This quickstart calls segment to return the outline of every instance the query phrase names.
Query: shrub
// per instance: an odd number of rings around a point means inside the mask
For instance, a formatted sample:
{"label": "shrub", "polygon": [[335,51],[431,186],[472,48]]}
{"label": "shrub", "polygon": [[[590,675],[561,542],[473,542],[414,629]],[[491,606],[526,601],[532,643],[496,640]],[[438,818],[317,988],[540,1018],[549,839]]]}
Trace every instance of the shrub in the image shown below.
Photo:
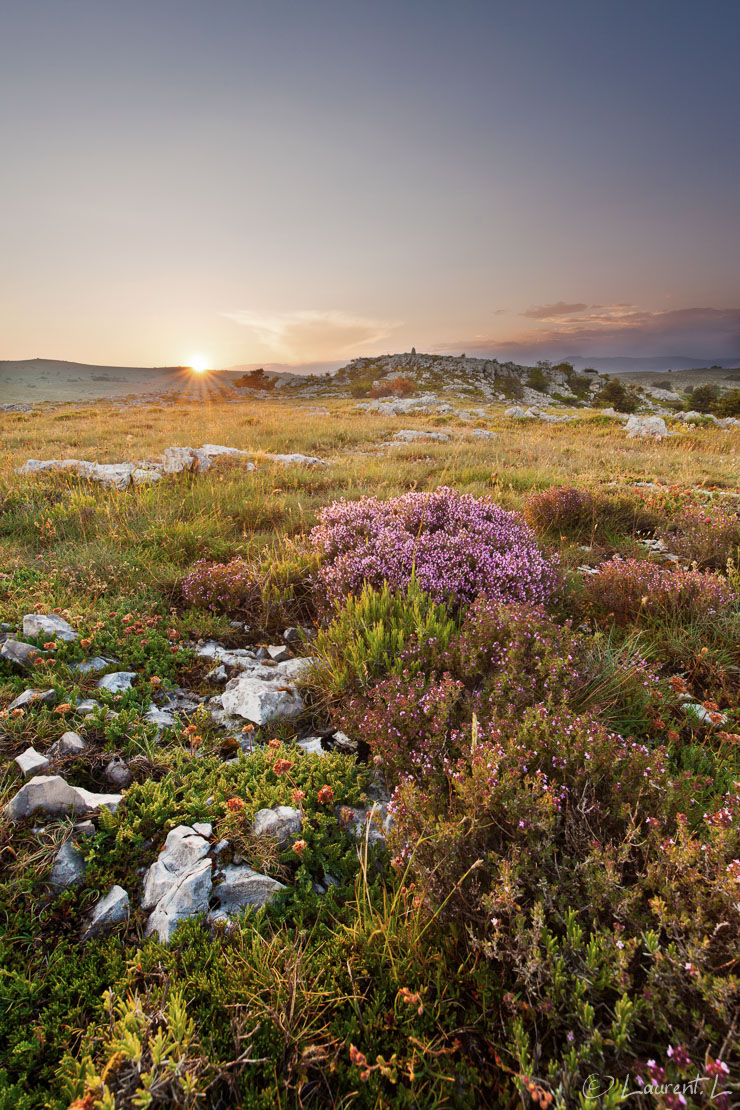
{"label": "shrub", "polygon": [[740,389],[733,389],[725,395],[719,398],[714,404],[711,411],[718,417],[736,417],[740,416]]}
{"label": "shrub", "polygon": [[413,381],[403,376],[398,376],[391,380],[385,379],[374,382],[369,391],[369,395],[374,398],[378,398],[391,396],[404,397],[412,395],[415,391],[415,385]]}
{"label": "shrub", "polygon": [[691,775],[675,790],[663,754],[623,739],[582,717],[533,709],[520,724],[496,731],[469,730],[456,764],[448,768],[443,787],[434,792],[408,779],[396,792],[390,805],[396,819],[391,844],[429,912],[447,921],[459,937],[467,936],[472,953],[489,961],[501,985],[503,1030],[498,1034],[502,1063],[522,1084],[534,1074],[552,1090],[560,1090],[564,1105],[575,1105],[589,1073],[656,1078],[663,1067],[676,1078],[691,1063],[693,1073],[710,1075],[721,1044],[734,1060],[733,1016],[738,1002],[733,935],[740,929],[738,795],[716,799],[699,829],[692,829],[680,809],[692,787]]}
{"label": "shrub", "polygon": [[552,531],[557,533],[575,531],[580,535],[592,531],[595,517],[595,500],[591,493],[570,487],[555,487],[532,495],[524,504],[524,513],[527,523],[537,531]]}
{"label": "shrub", "polygon": [[337,716],[348,733],[362,736],[393,787],[404,774],[422,783],[444,771],[444,761],[456,757],[458,732],[475,714],[482,728],[498,727],[499,722],[517,720],[523,712],[537,705],[555,713],[564,706],[590,711],[612,725],[626,726],[634,736],[650,734],[656,701],[666,696],[658,686],[657,676],[632,640],[618,647],[605,638],[595,638],[558,624],[540,608],[523,605],[502,606],[481,596],[469,609],[445,651],[440,643],[427,642],[426,651],[408,650],[391,676],[354,698]]}
{"label": "shrub", "polygon": [[[412,676],[420,670],[428,655],[447,648],[456,626],[445,606],[432,600],[413,578],[405,592],[392,594],[385,583],[380,590],[366,584],[358,598],[351,595],[345,600],[335,602],[335,616],[327,628],[319,631],[311,656],[317,661],[307,682],[324,701],[333,702],[349,692],[363,690],[376,680],[389,674],[400,674],[408,666]],[[416,649],[408,664],[404,661],[411,649]]]}
{"label": "shrub", "polygon": [[687,621],[714,616],[725,606],[737,600],[737,595],[725,580],[713,574],[679,568],[669,569],[647,562],[632,559],[610,561],[602,565],[597,574],[588,577],[584,587],[585,604],[596,619],[613,621],[622,626],[632,623],[638,625],[671,620]]}
{"label": "shrub", "polygon": [[481,592],[497,600],[545,602],[554,590],[556,574],[553,564],[543,556],[529,528],[517,514],[506,512],[488,498],[475,498],[442,486],[431,494],[412,492],[385,502],[372,497],[353,502],[336,501],[319,513],[319,524],[311,533],[312,546],[325,557],[319,576],[329,598],[359,591],[365,582],[380,588],[386,580],[391,591],[406,589],[414,574],[420,587],[436,600],[458,602],[474,599]]}
{"label": "shrub", "polygon": [[709,384],[696,386],[685,404],[686,411],[694,411],[704,413],[710,413],[718,397],[718,388]]}
{"label": "shrub", "polygon": [[308,568],[299,560],[287,557],[282,559],[273,557],[266,568],[255,565],[239,557],[231,559],[228,563],[215,563],[208,560],[198,560],[179,584],[183,599],[192,606],[220,614],[243,616],[263,628],[309,619],[313,609]]}
{"label": "shrub", "polygon": [[687,558],[690,562],[695,563],[701,568],[723,569],[731,559],[737,561],[740,544],[740,518],[737,514],[715,506],[705,508],[690,506],[671,519],[669,524],[658,533],[672,551]]}
{"label": "shrub", "polygon": [[543,368],[539,366],[530,369],[527,380],[527,386],[532,389],[541,392],[546,392],[548,385],[548,379]]}
{"label": "shrub", "polygon": [[595,398],[594,405],[612,407],[618,412],[631,413],[636,411],[640,400],[616,378],[607,382]]}

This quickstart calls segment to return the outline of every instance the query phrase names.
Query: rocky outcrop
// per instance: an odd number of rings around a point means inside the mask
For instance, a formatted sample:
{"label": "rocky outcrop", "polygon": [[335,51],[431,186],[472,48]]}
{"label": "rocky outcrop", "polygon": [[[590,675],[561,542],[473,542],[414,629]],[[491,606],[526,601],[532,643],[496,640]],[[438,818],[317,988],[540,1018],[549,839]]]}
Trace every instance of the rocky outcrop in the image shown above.
{"label": "rocky outcrop", "polygon": [[170,941],[180,920],[199,912],[207,912],[212,883],[208,841],[194,826],[178,826],[168,834],[161,856],[149,869],[145,878],[142,908],[151,912],[146,929],[146,935],[157,934],[165,944]]}
{"label": "rocky outcrop", "polygon": [[218,906],[209,913],[209,920],[213,923],[223,923],[232,919],[247,908],[259,908],[271,902],[285,886],[276,880],[255,871],[245,864],[239,865],[234,864],[224,867],[222,880],[213,889],[213,897]]}
{"label": "rocky outcrop", "polygon": [[421,441],[449,442],[451,437],[447,433],[409,429],[404,429],[394,433],[393,440],[400,443],[411,443]]}

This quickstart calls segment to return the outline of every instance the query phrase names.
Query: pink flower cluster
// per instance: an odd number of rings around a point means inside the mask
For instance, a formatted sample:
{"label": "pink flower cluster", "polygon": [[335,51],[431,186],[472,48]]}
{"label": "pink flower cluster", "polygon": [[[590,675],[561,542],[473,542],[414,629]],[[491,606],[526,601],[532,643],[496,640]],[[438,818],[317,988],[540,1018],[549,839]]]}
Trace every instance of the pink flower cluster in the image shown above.
{"label": "pink flower cluster", "polygon": [[361,590],[364,582],[380,587],[385,580],[393,590],[406,588],[413,574],[420,586],[436,600],[470,601],[482,593],[500,602],[545,602],[553,591],[557,578],[554,564],[543,556],[530,529],[518,514],[507,512],[488,498],[476,498],[443,486],[431,493],[412,492],[386,501],[371,497],[355,501],[336,501],[319,513],[319,523],[311,532],[312,545],[326,556],[319,575],[330,598]]}

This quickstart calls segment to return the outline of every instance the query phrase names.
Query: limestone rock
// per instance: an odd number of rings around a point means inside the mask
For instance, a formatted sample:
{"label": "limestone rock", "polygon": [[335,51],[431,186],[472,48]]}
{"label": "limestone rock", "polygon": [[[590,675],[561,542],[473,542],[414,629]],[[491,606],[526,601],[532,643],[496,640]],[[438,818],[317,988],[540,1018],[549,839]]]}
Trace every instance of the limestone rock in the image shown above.
{"label": "limestone rock", "polygon": [[218,903],[218,907],[210,912],[209,917],[210,922],[220,922],[230,919],[249,907],[261,907],[273,900],[280,890],[286,889],[283,884],[274,879],[259,873],[244,864],[238,865],[232,864],[223,868],[223,879],[214,889],[213,894]]}
{"label": "limestone rock", "polygon": [[39,810],[50,815],[64,816],[70,814],[85,816],[96,813],[104,807],[114,814],[122,800],[122,794],[99,794],[68,784],[62,776],[45,776],[37,775],[30,779],[18,792],[5,808],[5,815],[9,820],[14,821],[30,815]]}
{"label": "limestone rock", "polygon": [[277,667],[273,670],[263,667],[257,667],[230,680],[226,685],[222,698],[223,709],[228,714],[238,716],[259,725],[275,720],[294,718],[304,710],[304,703],[297,689],[288,682],[286,674]]}
{"label": "limestone rock", "polygon": [[266,457],[271,460],[277,462],[287,465],[295,464],[313,466],[324,466],[328,465],[327,461],[317,457],[303,455],[299,453],[283,454],[267,453]]}
{"label": "limestone rock", "polygon": [[105,775],[110,785],[120,790],[129,786],[133,777],[128,765],[120,756],[116,755],[108,762],[105,768]]}
{"label": "limestone rock", "polygon": [[420,430],[404,429],[396,432],[393,437],[393,440],[401,443],[409,443],[419,441],[428,441],[449,442],[451,437],[447,433]]}
{"label": "limestone rock", "polygon": [[270,809],[261,809],[255,815],[253,825],[254,836],[271,836],[276,838],[281,847],[286,847],[290,842],[293,836],[301,832],[303,819],[299,810],[286,806],[277,806]]}
{"label": "limestone rock", "polygon": [[78,714],[89,714],[101,708],[101,704],[94,699],[85,699],[77,703],[75,710]]}
{"label": "limestone rock", "polygon": [[209,456],[202,449],[185,447],[169,447],[163,452],[161,466],[164,474],[177,474],[183,471],[206,472],[212,465]]}
{"label": "limestone rock", "polygon": [[196,868],[207,854],[209,849],[208,841],[191,826],[178,826],[167,835],[164,847],[159,857],[149,869],[145,878],[142,907],[147,910],[155,908],[160,901],[170,893],[185,875]]}
{"label": "limestone rock", "polygon": [[642,437],[660,439],[666,437],[669,433],[663,417],[651,415],[647,416],[632,414],[624,427],[628,438]]}
{"label": "limestone rock", "polygon": [[98,681],[97,688],[103,690],[113,693],[119,693],[130,689],[137,676],[136,672],[114,672],[105,676]]}
{"label": "limestone rock", "polygon": [[305,754],[310,755],[316,754],[322,756],[327,754],[322,745],[321,737],[315,736],[311,736],[298,741],[298,746],[302,749]]}
{"label": "limestone rock", "polygon": [[114,885],[105,897],[98,902],[87,919],[87,925],[82,938],[84,940],[106,929],[122,922],[128,918],[130,903],[128,893],[120,885]]}
{"label": "limestone rock", "polygon": [[15,762],[25,778],[33,776],[45,770],[49,765],[49,759],[45,756],[38,752],[30,745],[26,750],[15,758]]}
{"label": "limestone rock", "polygon": [[0,647],[0,657],[13,663],[25,671],[33,668],[37,659],[45,657],[47,653],[25,642],[12,639],[7,639]]}
{"label": "limestone rock", "polygon": [[86,745],[84,740],[77,732],[67,731],[62,736],[49,750],[49,756],[54,759],[71,757],[81,754],[84,750]]}
{"label": "limestone rock", "polygon": [[164,944],[171,940],[178,923],[183,919],[198,913],[207,911],[212,886],[211,861],[205,858],[198,863],[193,870],[185,872],[157,904],[147,923],[145,935],[150,936],[156,933]]}
{"label": "limestone rock", "polygon": [[106,670],[112,664],[116,662],[116,660],[102,656],[96,656],[74,665],[71,669],[80,674],[94,673]]}
{"label": "limestone rock", "polygon": [[364,843],[366,839],[369,847],[376,846],[385,847],[387,834],[392,826],[393,818],[388,812],[386,803],[373,803],[370,807],[364,808],[340,807],[338,814],[339,818],[346,826],[356,840]]}
{"label": "limestone rock", "polygon": [[35,638],[43,634],[46,639],[57,638],[64,641],[71,642],[77,639],[78,634],[68,622],[56,614],[34,614],[26,614],[23,618],[22,627],[23,635],[31,638]]}
{"label": "limestone rock", "polygon": [[8,707],[9,712],[15,709],[24,708],[34,704],[53,704],[57,698],[54,689],[49,689],[45,691],[39,691],[32,689],[27,689],[12,702]]}
{"label": "limestone rock", "polygon": [[55,890],[62,890],[79,884],[83,880],[86,866],[84,856],[70,841],[66,841],[61,847],[56,855],[54,863],[48,882]]}

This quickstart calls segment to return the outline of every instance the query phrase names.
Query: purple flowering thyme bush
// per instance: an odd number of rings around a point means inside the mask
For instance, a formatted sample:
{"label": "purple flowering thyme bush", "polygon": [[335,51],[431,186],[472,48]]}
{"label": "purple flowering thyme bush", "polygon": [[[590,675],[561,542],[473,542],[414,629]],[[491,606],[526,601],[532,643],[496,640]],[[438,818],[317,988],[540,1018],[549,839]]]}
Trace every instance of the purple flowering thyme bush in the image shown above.
{"label": "purple flowering thyme bush", "polygon": [[552,595],[557,577],[554,564],[543,555],[530,529],[519,515],[504,510],[489,498],[476,498],[443,486],[431,493],[412,492],[384,501],[374,497],[332,503],[319,514],[319,523],[311,532],[311,543],[325,557],[318,576],[329,599],[360,591],[365,582],[380,588],[386,581],[392,590],[406,589],[414,573],[418,584],[437,601],[470,602],[482,593],[497,601],[543,603]]}

